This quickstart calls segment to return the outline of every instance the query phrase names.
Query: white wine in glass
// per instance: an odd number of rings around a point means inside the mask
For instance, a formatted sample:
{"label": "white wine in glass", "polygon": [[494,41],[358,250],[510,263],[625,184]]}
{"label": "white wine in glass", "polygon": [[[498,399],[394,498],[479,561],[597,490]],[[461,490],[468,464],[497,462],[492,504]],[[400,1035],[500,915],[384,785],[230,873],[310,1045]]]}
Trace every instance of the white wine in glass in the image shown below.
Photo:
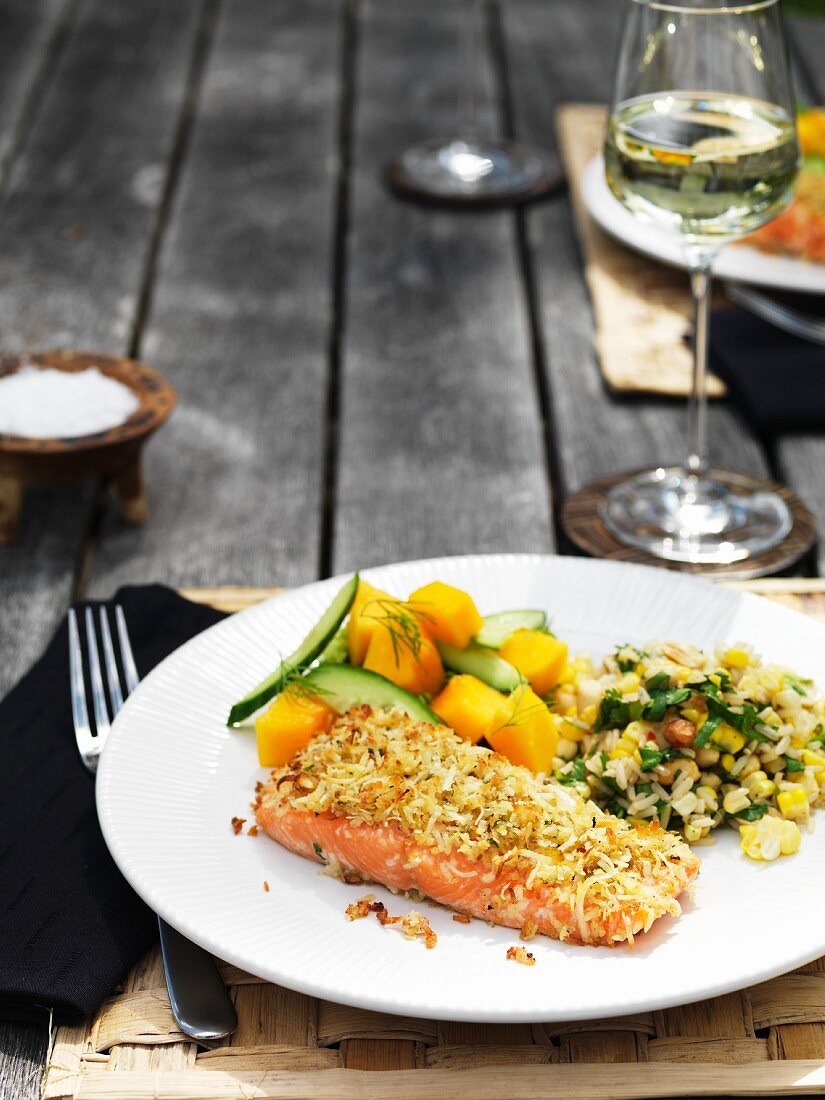
{"label": "white wine in glass", "polygon": [[710,277],[714,255],[725,244],[761,226],[786,207],[798,167],[799,154],[785,40],[778,0],[763,0],[735,5],[724,0],[628,0],[604,155],[607,181],[614,194],[636,217],[681,237],[695,302],[693,385],[689,408],[689,455],[683,466],[665,467],[638,475],[610,490],[602,517],[619,540],[670,560],[728,564],[767,550],[788,535],[792,524],[788,507],[776,492],[732,491],[707,469],[705,398]]}

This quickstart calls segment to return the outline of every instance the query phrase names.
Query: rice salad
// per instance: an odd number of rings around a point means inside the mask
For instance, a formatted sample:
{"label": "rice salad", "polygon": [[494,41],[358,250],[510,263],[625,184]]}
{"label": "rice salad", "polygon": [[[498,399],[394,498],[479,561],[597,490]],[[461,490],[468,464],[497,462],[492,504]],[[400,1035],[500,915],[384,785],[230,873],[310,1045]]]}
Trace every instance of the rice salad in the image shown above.
{"label": "rice salad", "polygon": [[740,830],[742,850],[752,859],[770,860],[799,850],[802,826],[810,828],[813,808],[825,804],[825,700],[812,682],[778,666],[763,663],[748,645],[720,646],[712,654],[679,642],[655,642],[643,648],[622,644],[597,668],[588,656],[571,659],[550,701],[559,733],[555,777],[615,815],[640,822],[656,819],[665,827],[680,832],[690,844],[708,843],[712,831],[725,822]]}

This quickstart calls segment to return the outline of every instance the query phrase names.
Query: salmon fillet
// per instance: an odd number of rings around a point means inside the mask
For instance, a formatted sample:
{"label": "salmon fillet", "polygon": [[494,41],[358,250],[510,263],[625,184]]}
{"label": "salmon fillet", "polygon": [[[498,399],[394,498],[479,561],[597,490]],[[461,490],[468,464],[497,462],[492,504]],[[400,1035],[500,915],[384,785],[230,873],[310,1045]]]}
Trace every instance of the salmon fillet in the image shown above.
{"label": "salmon fillet", "polygon": [[676,899],[698,873],[699,861],[682,840],[655,824],[633,825],[608,814],[553,781],[543,780],[488,749],[465,742],[446,727],[414,722],[398,711],[374,711],[362,706],[346,714],[259,787],[255,813],[261,829],[291,851],[329,865],[348,881],[373,881],[396,891],[415,891],[469,916],[578,944],[615,945],[645,931],[661,916],[681,912]]}

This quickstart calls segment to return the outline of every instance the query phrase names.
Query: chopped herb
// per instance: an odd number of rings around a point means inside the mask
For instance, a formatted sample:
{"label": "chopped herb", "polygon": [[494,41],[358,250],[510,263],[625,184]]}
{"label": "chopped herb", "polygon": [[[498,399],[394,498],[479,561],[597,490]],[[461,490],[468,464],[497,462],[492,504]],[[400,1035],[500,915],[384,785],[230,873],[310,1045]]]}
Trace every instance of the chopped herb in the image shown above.
{"label": "chopped herb", "polygon": [[722,722],[722,718],[717,715],[709,715],[698,732],[695,738],[693,747],[698,750],[704,747]]}
{"label": "chopped herb", "polygon": [[679,704],[688,700],[692,693],[690,689],[685,687],[661,691],[651,691],[651,700],[644,709],[644,717],[650,721],[657,722],[662,720],[668,708]]}
{"label": "chopped herb", "polygon": [[642,716],[643,704],[638,700],[627,701],[623,698],[617,689],[609,689],[602,698],[598,715],[593,727],[595,732],[599,732],[603,729],[614,729],[626,727],[630,722],[638,720]]}
{"label": "chopped herb", "polygon": [[585,760],[581,757],[577,757],[572,763],[568,770],[561,770],[556,773],[556,778],[562,785],[572,785],[585,782],[586,778]]}
{"label": "chopped herb", "polygon": [[313,849],[316,855],[320,859],[324,860],[324,854],[321,845],[316,842],[313,842]]}
{"label": "chopped herb", "polygon": [[741,821],[750,822],[761,819],[767,812],[769,807],[767,803],[753,803],[740,812],[732,816]]}
{"label": "chopped herb", "polygon": [[619,670],[623,673],[634,672],[643,658],[648,656],[647,652],[639,649],[634,646],[628,644],[617,647],[615,653],[615,657]]}
{"label": "chopped herb", "polygon": [[804,764],[800,761],[792,757],[786,756],[785,759],[786,771],[789,773],[794,773],[803,772],[805,768]]}
{"label": "chopped herb", "polygon": [[604,774],[601,777],[601,781],[611,790],[618,794],[623,793],[623,789],[614,777]]}
{"label": "chopped herb", "polygon": [[621,805],[617,799],[614,799],[606,804],[606,811],[614,816],[621,818],[626,818],[627,814],[625,807]]}
{"label": "chopped herb", "polygon": [[653,770],[665,761],[683,757],[681,751],[675,748],[669,748],[664,750],[660,750],[648,748],[641,748],[640,752],[641,758],[641,770],[644,772]]}
{"label": "chopped herb", "polygon": [[666,690],[670,688],[670,676],[666,671],[662,671],[645,681],[645,687],[651,693]]}
{"label": "chopped herb", "polygon": [[713,692],[707,690],[706,697],[709,712],[725,721],[748,739],[765,742],[770,742],[771,738],[756,728],[759,716],[756,707],[750,704],[744,705],[741,712],[733,710]]}
{"label": "chopped herb", "polygon": [[807,687],[811,686],[812,681],[786,673],[785,678],[786,683],[799,695],[803,697],[807,697]]}

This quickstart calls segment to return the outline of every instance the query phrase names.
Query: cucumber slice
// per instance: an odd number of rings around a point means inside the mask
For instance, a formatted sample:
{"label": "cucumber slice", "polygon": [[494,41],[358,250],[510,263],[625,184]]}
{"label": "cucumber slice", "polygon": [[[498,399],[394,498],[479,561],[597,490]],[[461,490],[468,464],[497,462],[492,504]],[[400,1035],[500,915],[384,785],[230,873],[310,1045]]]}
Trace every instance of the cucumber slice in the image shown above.
{"label": "cucumber slice", "polygon": [[399,687],[378,673],[349,665],[325,663],[309,671],[301,680],[301,685],[311,693],[317,692],[318,697],[340,715],[353,707],[365,704],[375,708],[400,708],[415,720],[436,725],[444,724],[420,698]]}
{"label": "cucumber slice", "polygon": [[350,609],[358,587],[359,577],[357,573],[340,590],[320,619],[292,654],[285,658],[273,673],[232,706],[227,722],[229,726],[236,725],[257,711],[279,693],[286,677],[291,673],[308,667],[324,650],[332,640]]}
{"label": "cucumber slice", "polygon": [[547,618],[545,612],[538,610],[511,610],[489,615],[484,618],[483,626],[474,639],[478,645],[488,648],[497,649],[517,630],[522,629],[540,630],[546,627]]}
{"label": "cucumber slice", "polygon": [[472,675],[497,690],[509,693],[524,682],[520,673],[511,665],[492,651],[472,644],[462,649],[440,641],[437,645],[445,666],[454,672]]}

